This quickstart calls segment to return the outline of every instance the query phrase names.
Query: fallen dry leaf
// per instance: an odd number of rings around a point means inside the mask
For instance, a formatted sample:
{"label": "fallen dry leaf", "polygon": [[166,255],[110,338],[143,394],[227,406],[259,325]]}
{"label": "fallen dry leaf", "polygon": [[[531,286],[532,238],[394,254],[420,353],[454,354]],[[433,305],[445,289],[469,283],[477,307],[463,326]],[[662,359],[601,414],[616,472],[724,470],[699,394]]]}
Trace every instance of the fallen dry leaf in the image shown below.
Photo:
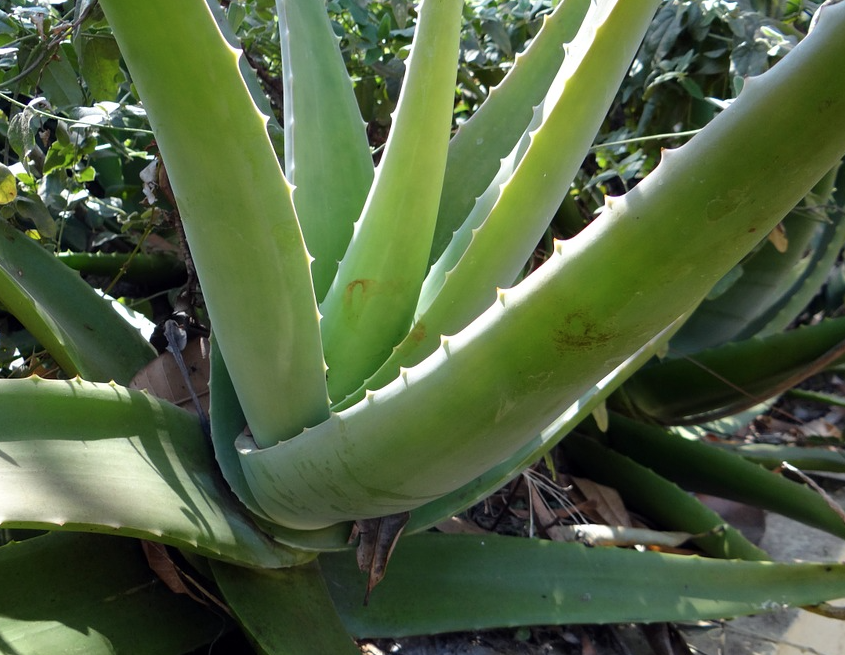
{"label": "fallen dry leaf", "polygon": [[403,512],[383,517],[356,521],[349,539],[350,543],[360,536],[360,540],[356,552],[356,558],[360,570],[368,574],[367,587],[364,600],[364,606],[368,604],[369,598],[373,589],[384,577],[387,565],[394,549],[397,541],[410,517],[410,512]]}
{"label": "fallen dry leaf", "polygon": [[694,536],[690,533],[680,532],[659,531],[639,528],[610,526],[604,525],[568,525],[566,526],[550,526],[547,531],[550,537],[556,541],[581,543],[590,546],[619,546],[628,547],[642,545],[675,548],[684,543]]}
{"label": "fallen dry leaf", "polygon": [[[181,372],[171,352],[164,352],[137,373],[128,386],[134,389],[145,389],[155,396],[173,403],[193,413],[197,413],[194,404]],[[201,337],[189,340],[181,354],[188,370],[191,383],[206,413],[208,412],[209,399],[208,382],[210,374],[210,347],[208,339]]]}
{"label": "fallen dry leaf", "polygon": [[474,522],[457,517],[452,517],[439,523],[435,526],[438,531],[448,534],[490,534],[490,531],[483,528]]}
{"label": "fallen dry leaf", "polygon": [[[199,604],[209,607],[209,601],[224,611],[228,615],[230,615],[229,609],[223,603],[177,566],[170,556],[165,545],[160,543],[142,540],[140,544],[151,569],[173,593],[186,595]],[[195,594],[191,587],[197,590],[200,595]],[[185,583],[190,583],[190,587]]]}
{"label": "fallen dry leaf", "polygon": [[592,509],[605,524],[625,527],[632,527],[631,518],[618,492],[613,488],[598,484],[588,479],[572,477],[572,481],[576,485],[587,501],[591,501],[595,504]]}

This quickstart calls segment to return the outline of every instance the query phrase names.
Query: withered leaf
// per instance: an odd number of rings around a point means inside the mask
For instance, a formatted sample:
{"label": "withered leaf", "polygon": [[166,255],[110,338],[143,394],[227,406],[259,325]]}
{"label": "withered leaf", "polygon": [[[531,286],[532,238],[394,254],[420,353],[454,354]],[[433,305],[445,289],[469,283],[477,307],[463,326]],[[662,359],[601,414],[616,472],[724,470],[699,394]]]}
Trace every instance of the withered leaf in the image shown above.
{"label": "withered leaf", "polygon": [[[142,540],[141,545],[150,568],[173,593],[186,595],[199,604],[209,607],[209,601],[221,609],[227,614],[231,613],[225,605],[190,576],[179,568],[170,556],[165,545],[160,543]],[[200,595],[193,592],[194,588]]]}
{"label": "withered leaf", "polygon": [[389,559],[402,532],[410,517],[409,511],[383,517],[360,520],[355,522],[349,541],[353,542],[356,537],[360,537],[356,552],[356,558],[360,570],[368,575],[367,587],[364,602],[366,607],[373,588],[383,579]]}
{"label": "withered leaf", "polygon": [[[171,402],[191,412],[196,412],[190,392],[172,353],[165,352],[139,371],[130,383],[130,389],[146,389],[155,396]],[[193,388],[200,399],[206,412],[208,411],[208,383],[210,372],[209,344],[206,338],[197,338],[189,341],[182,352],[182,356],[187,366]]]}
{"label": "withered leaf", "polygon": [[598,484],[586,479],[573,477],[572,480],[587,500],[595,502],[595,511],[602,520],[609,525],[632,527],[631,519],[618,492],[613,488]]}

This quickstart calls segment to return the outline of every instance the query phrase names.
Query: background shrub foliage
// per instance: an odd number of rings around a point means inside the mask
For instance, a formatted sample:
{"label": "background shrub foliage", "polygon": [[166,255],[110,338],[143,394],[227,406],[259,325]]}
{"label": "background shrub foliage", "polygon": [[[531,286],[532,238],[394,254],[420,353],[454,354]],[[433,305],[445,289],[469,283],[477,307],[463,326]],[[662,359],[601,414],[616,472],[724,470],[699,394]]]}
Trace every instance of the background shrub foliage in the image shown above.
{"label": "background shrub foliage", "polygon": [[[175,298],[158,295],[181,284],[178,263],[163,259],[178,250],[178,238],[159,208],[146,203],[139,174],[155,154],[155,143],[110,31],[96,2],[20,2],[10,0],[0,3],[0,89],[0,133],[5,138],[4,157],[21,186],[18,198],[0,209],[3,218],[36,236],[46,248],[59,252],[162,254],[158,276],[128,275],[117,258],[111,271],[101,264],[90,279],[104,288],[116,283],[112,292],[156,322],[170,313]],[[805,31],[818,2],[711,1],[705,2],[667,2],[660,8],[571,192],[573,203],[565,203],[552,227],[554,234],[569,236],[582,228],[601,204],[605,193],[623,193],[656,166],[661,148],[680,145],[690,132],[703,126],[740,91],[744,77],[760,74],[792,48]],[[327,3],[376,157],[389,129],[416,20],[413,1],[333,0]],[[539,28],[552,3],[540,0],[474,0],[466,2],[455,107],[456,127],[472,113],[499,82]],[[220,1],[228,21],[237,34],[278,119],[282,110],[280,45],[273,0]],[[4,376],[40,370],[38,357],[21,370],[15,351],[32,354],[34,345],[6,314],[0,345]],[[90,261],[68,257],[71,266],[94,266]]]}

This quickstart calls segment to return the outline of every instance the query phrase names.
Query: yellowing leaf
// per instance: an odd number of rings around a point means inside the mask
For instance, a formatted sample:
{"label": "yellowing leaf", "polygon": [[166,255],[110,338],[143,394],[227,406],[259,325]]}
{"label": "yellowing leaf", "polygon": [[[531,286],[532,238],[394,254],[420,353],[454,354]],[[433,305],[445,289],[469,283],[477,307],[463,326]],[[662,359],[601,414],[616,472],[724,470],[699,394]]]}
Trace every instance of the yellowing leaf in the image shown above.
{"label": "yellowing leaf", "polygon": [[13,201],[17,196],[17,181],[14,175],[10,169],[4,165],[0,164],[0,205],[4,205]]}
{"label": "yellowing leaf", "polygon": [[772,244],[780,253],[784,253],[788,248],[788,240],[785,229],[781,223],[773,230],[768,234],[768,239]]}

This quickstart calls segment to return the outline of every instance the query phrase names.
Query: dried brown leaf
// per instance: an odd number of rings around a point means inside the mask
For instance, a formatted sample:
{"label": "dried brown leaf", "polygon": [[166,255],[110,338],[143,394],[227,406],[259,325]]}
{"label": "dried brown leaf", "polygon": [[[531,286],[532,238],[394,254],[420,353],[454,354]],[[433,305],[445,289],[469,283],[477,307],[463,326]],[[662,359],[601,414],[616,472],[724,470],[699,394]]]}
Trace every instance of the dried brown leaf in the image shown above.
{"label": "dried brown leaf", "polygon": [[589,546],[619,546],[628,547],[640,545],[674,548],[684,543],[695,535],[684,532],[657,531],[639,528],[609,526],[605,525],[568,525],[566,526],[550,526],[547,531],[550,537],[555,541],[572,542],[582,543]]}
{"label": "dried brown leaf", "polygon": [[474,522],[463,519],[459,517],[452,517],[439,523],[435,526],[439,531],[448,534],[488,534],[491,532],[483,528]]}
{"label": "dried brown leaf", "polygon": [[779,224],[768,234],[768,239],[779,253],[785,253],[788,249],[789,243],[785,228],[783,224]]}
{"label": "dried brown leaf", "polygon": [[595,503],[594,510],[603,521],[609,525],[628,527],[632,526],[631,518],[618,492],[613,488],[598,484],[588,479],[572,477],[572,480],[587,500]]}
{"label": "dried brown leaf", "polygon": [[373,589],[384,577],[387,565],[398,540],[410,517],[409,511],[383,517],[356,521],[349,541],[361,537],[356,552],[356,558],[360,570],[368,574],[367,588],[364,600],[364,606],[368,604],[369,597]]}
{"label": "dried brown leaf", "polygon": [[810,421],[796,428],[799,433],[804,436],[829,437],[841,439],[843,432],[830,422],[825,417]]}
{"label": "dried brown leaf", "polygon": [[544,530],[557,523],[558,517],[549,507],[536,485],[527,480],[530,492],[531,506],[537,521]]}
{"label": "dried brown leaf", "polygon": [[[145,389],[155,396],[173,403],[193,413],[197,412],[181,372],[171,352],[165,352],[151,362],[137,373],[128,387],[135,389]],[[182,353],[194,389],[207,414],[209,401],[208,381],[210,376],[209,343],[206,338],[197,338],[189,341]]]}
{"label": "dried brown leaf", "polygon": [[[170,556],[165,545],[160,543],[142,540],[141,545],[150,568],[173,593],[186,595],[196,602],[207,607],[211,603],[223,610],[226,614],[230,614],[228,607],[190,576],[179,568]],[[194,593],[194,589],[200,594]]]}

